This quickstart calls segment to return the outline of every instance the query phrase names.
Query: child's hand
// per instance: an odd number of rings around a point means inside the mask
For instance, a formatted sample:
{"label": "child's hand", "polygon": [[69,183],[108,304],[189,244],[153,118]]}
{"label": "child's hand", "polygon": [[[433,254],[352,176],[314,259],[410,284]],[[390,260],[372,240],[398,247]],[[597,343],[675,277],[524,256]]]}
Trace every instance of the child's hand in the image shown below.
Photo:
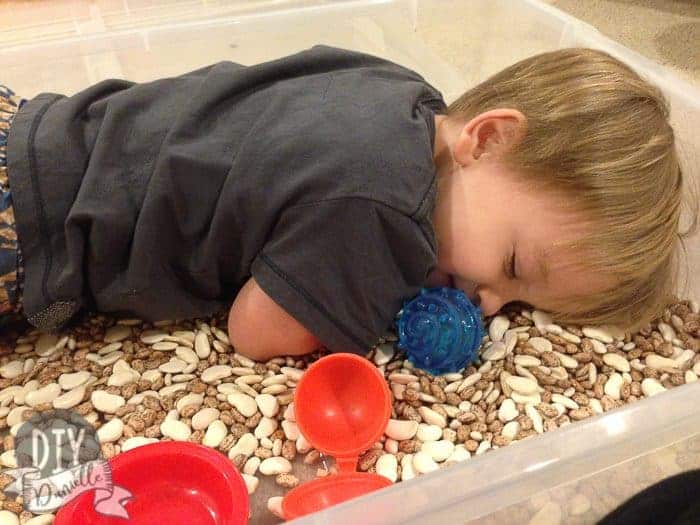
{"label": "child's hand", "polygon": [[299,355],[309,353],[323,345],[321,342],[308,330],[269,297],[251,277],[239,292],[229,312],[228,325],[229,338],[236,351],[256,361],[263,362],[280,355]]}

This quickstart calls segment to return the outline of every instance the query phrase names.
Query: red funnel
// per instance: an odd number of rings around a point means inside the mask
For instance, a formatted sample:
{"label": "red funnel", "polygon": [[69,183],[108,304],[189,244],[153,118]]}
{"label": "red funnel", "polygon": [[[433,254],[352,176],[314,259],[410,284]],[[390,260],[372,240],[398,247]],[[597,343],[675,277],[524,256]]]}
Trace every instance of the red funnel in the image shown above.
{"label": "red funnel", "polygon": [[290,491],[281,503],[285,519],[293,519],[304,515],[390,485],[391,481],[383,476],[355,472],[359,455],[380,439],[387,425],[391,412],[391,397],[386,381],[374,365],[364,358],[354,354],[340,353],[326,356],[310,366],[298,383],[295,396],[295,416],[300,431],[313,447],[324,453],[335,457],[341,473],[304,484]]}

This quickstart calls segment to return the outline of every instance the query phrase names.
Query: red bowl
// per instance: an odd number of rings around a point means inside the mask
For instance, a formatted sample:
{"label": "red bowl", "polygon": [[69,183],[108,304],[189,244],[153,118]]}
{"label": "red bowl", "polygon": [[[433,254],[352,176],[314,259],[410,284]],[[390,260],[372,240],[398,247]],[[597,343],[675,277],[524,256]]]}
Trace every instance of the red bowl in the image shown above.
{"label": "red bowl", "polygon": [[94,491],[85,492],[61,508],[56,517],[54,525],[151,525],[159,524],[176,525],[243,525],[247,523],[249,512],[249,499],[244,480],[230,460],[220,453],[196,443],[171,441],[144,445],[110,459],[113,483],[131,492],[134,498],[124,504],[130,519],[105,516],[96,512],[93,507]]}
{"label": "red bowl", "polygon": [[342,473],[311,481],[298,486],[289,492],[282,501],[282,509],[285,520],[291,520],[326,508],[392,485],[391,479],[375,474],[357,472],[355,473]]}

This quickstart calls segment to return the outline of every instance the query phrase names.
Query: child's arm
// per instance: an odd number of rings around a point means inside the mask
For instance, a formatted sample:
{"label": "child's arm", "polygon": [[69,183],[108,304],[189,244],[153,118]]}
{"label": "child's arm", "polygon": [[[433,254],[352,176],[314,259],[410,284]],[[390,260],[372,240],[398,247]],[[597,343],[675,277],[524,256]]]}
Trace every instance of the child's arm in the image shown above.
{"label": "child's arm", "polygon": [[228,324],[229,338],[236,351],[254,360],[263,362],[280,355],[299,355],[309,353],[323,344],[301,324],[270,298],[251,277],[238,293],[229,313]]}

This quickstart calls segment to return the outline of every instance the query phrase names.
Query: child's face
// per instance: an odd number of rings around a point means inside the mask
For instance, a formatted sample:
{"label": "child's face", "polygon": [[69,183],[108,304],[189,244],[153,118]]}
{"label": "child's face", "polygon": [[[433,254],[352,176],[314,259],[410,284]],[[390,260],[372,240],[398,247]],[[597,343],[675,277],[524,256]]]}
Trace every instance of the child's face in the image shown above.
{"label": "child's face", "polygon": [[[517,174],[498,161],[498,155],[481,152],[474,159],[463,158],[457,162],[436,163],[440,181],[438,198],[432,219],[438,240],[438,265],[436,274],[444,279],[442,284],[462,289],[473,299],[479,299],[484,315],[493,315],[507,302],[522,301],[544,310],[551,310],[554,299],[601,290],[608,285],[600,275],[585,275],[575,268],[576,254],[565,253],[553,247],[555,243],[574,239],[582,233],[582,224],[572,212],[562,209],[554,195],[538,193],[518,182]],[[465,152],[457,148],[457,158]]]}

